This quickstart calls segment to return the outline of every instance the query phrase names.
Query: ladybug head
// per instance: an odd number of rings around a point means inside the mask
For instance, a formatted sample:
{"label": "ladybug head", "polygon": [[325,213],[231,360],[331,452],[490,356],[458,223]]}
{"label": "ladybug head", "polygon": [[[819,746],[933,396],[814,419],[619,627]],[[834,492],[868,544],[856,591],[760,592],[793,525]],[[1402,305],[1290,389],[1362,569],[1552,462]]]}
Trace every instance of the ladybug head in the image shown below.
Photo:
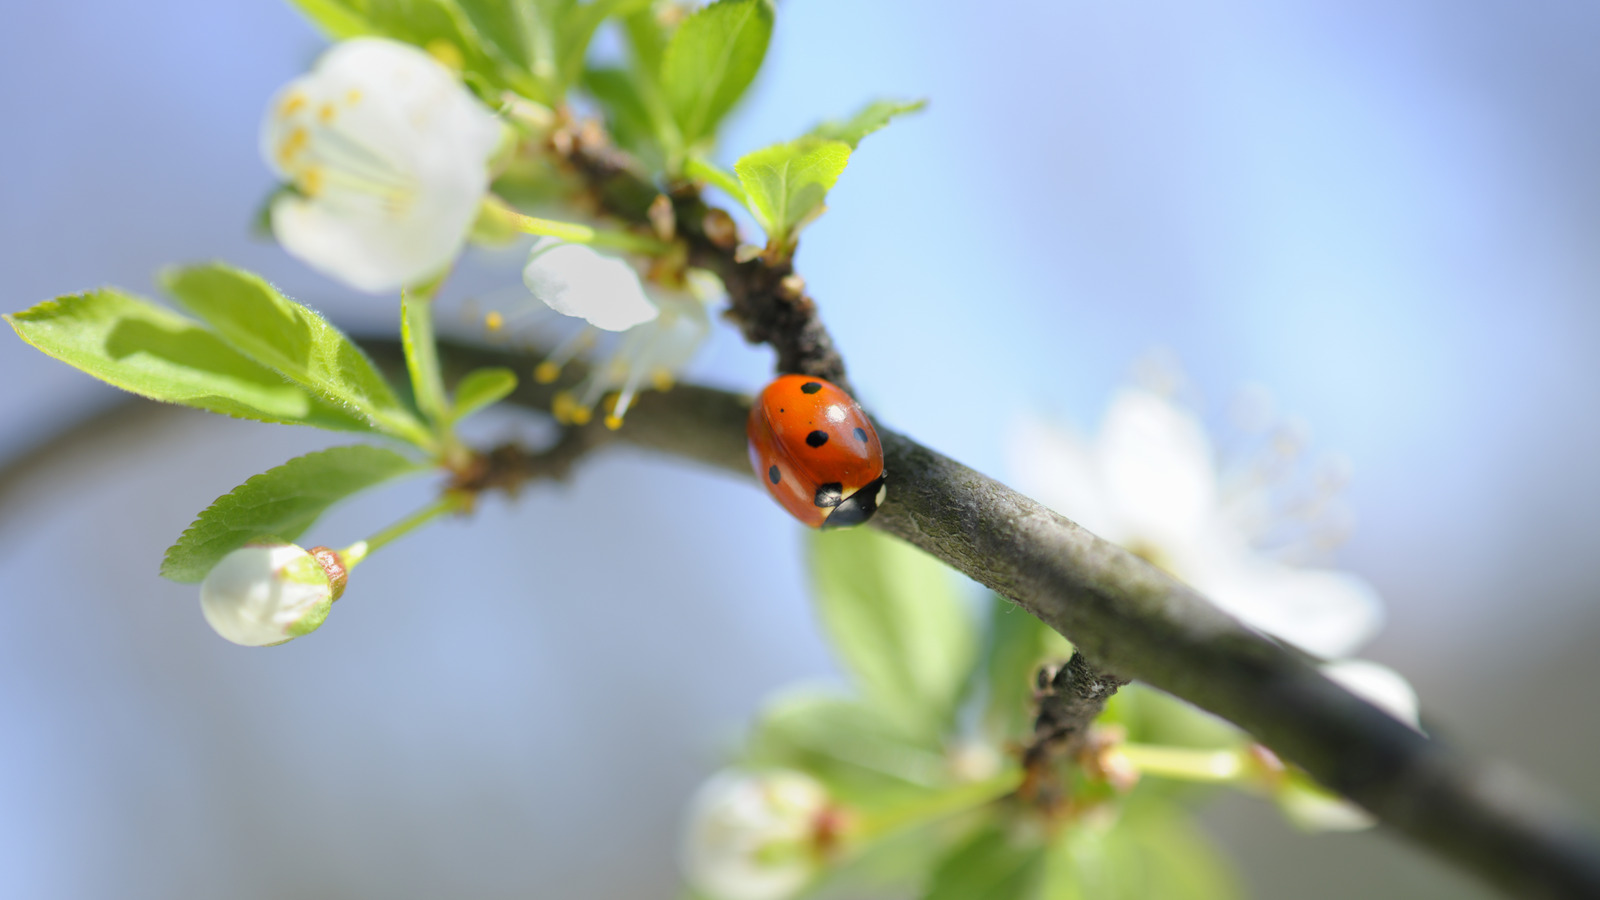
{"label": "ladybug head", "polygon": [[886,493],[886,474],[863,486],[840,502],[820,525],[823,530],[859,525],[871,518],[885,499]]}

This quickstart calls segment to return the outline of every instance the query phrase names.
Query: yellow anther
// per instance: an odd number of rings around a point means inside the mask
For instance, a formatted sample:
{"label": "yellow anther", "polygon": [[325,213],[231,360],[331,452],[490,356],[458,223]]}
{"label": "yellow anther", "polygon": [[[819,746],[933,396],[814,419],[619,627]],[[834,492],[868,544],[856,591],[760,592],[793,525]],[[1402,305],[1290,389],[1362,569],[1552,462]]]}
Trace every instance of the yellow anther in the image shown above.
{"label": "yellow anther", "polygon": [[286,97],[282,102],[278,110],[279,117],[286,118],[292,115],[305,107],[308,101],[303,94],[296,92]]}
{"label": "yellow anther", "polygon": [[573,424],[581,426],[589,423],[592,418],[592,411],[590,408],[574,404],[571,410],[571,414],[570,419]]}
{"label": "yellow anther", "polygon": [[298,182],[301,191],[309,196],[315,196],[320,192],[323,182],[321,169],[314,167],[309,167],[301,172]]}
{"label": "yellow anther", "polygon": [[654,388],[658,391],[664,392],[669,390],[674,386],[675,382],[672,373],[665,369],[657,369],[651,374],[652,384]]}
{"label": "yellow anther", "polygon": [[552,415],[560,424],[570,424],[573,420],[572,412],[576,405],[570,393],[564,391],[556,394],[552,400]]}
{"label": "yellow anther", "polygon": [[540,362],[535,368],[534,377],[536,382],[542,384],[548,384],[554,382],[559,376],[561,367],[553,362],[548,360]]}
{"label": "yellow anther", "polygon": [[485,317],[485,326],[489,332],[499,332],[504,326],[504,317],[499,311],[491,311]]}
{"label": "yellow anther", "polygon": [[429,42],[425,49],[436,61],[456,72],[462,71],[464,63],[461,51],[451,42],[442,38],[438,38]]}
{"label": "yellow anther", "polygon": [[352,88],[345,94],[345,102],[350,105],[354,105],[362,99],[363,95],[359,89]]}
{"label": "yellow anther", "polygon": [[605,419],[605,426],[610,430],[619,430],[623,423],[623,417],[613,414],[608,414]]}
{"label": "yellow anther", "polygon": [[318,120],[324,124],[330,123],[333,119],[336,113],[336,107],[331,103],[323,103],[318,110]]}
{"label": "yellow anther", "polygon": [[305,128],[296,126],[279,146],[279,156],[280,162],[287,164],[295,154],[301,150],[309,140],[309,136]]}

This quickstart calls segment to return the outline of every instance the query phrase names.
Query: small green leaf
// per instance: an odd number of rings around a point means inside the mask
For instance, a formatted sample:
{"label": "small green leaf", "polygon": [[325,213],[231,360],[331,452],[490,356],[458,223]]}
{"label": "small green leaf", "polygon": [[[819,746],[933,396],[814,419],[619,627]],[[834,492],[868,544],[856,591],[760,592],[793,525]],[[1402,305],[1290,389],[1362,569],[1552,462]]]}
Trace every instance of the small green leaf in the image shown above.
{"label": "small green leaf", "polygon": [[1110,829],[1086,824],[1066,829],[1053,845],[1036,896],[1041,900],[1142,900],[1156,896],[1168,900],[1228,900],[1241,896],[1235,879],[1226,862],[1183,814],[1166,802],[1141,802],[1135,797]]}
{"label": "small green leaf", "polygon": [[663,162],[661,134],[665,117],[654,113],[642,86],[634,73],[616,68],[591,68],[584,72],[582,82],[583,88],[598,101],[605,114],[609,131],[618,144],[653,167],[659,166]]}
{"label": "small green leaf", "polygon": [[577,82],[581,75],[588,48],[598,28],[605,20],[615,17],[622,18],[641,11],[647,12],[651,0],[591,0],[591,2],[570,8],[561,21],[557,65],[562,88]]}
{"label": "small green leaf", "polygon": [[365,354],[345,335],[313,311],[284,296],[258,276],[220,264],[169,269],[161,275],[163,284],[183,305],[206,321],[235,348],[321,397],[367,417],[384,430],[417,443],[427,443],[427,432],[404,407]]}
{"label": "small green leaf", "polygon": [[329,402],[245,356],[203,326],[156,304],[108,288],[45,302],[25,311],[5,317],[22,339],[48,355],[68,363],[109,384],[152,399],[265,422],[309,425],[336,430],[370,432],[373,428],[365,418]]}
{"label": "small green leaf", "polygon": [[457,386],[454,399],[455,420],[460,420],[505,398],[516,388],[519,379],[509,368],[496,367],[476,369],[464,376]]}
{"label": "small green leaf", "polygon": [[716,126],[747,89],[762,66],[774,23],[774,9],[771,0],[720,0],[696,12],[680,25],[663,53],[660,81],[667,104],[679,129],[685,150],[714,134]]}
{"label": "small green leaf", "polygon": [[1035,712],[1033,698],[1039,667],[1045,663],[1063,661],[1071,655],[1072,647],[1065,639],[1024,610],[1002,597],[991,594],[990,624],[983,667],[987,689],[982,722],[991,739],[998,743],[1022,739],[1030,733]]}
{"label": "small green leaf", "polygon": [[932,739],[920,740],[910,737],[861,700],[815,690],[802,689],[786,693],[765,704],[752,729],[743,762],[754,767],[782,767],[806,771],[826,783],[835,795],[857,805],[877,806],[892,805],[937,788],[951,779],[941,743]]}
{"label": "small green leaf", "polygon": [[1046,865],[1045,847],[1035,838],[1024,835],[1012,835],[999,825],[992,825],[978,830],[941,860],[933,871],[923,895],[923,900],[1026,900],[1033,897]]}
{"label": "small green leaf", "polygon": [[810,138],[772,146],[747,154],[736,162],[735,169],[749,201],[748,206],[767,233],[769,243],[778,246],[790,246],[800,230],[823,212],[826,195],[848,164],[851,148],[843,142]]}
{"label": "small green leaf", "polygon": [[684,173],[691,178],[703,180],[723,191],[746,209],[750,209],[750,201],[735,175],[698,156],[688,158],[685,164]]}
{"label": "small green leaf", "polygon": [[835,652],[868,701],[885,718],[912,735],[939,736],[951,723],[976,651],[971,618],[953,589],[949,572],[941,563],[910,545],[868,528],[816,533],[812,549],[815,594],[820,618]]}
{"label": "small green leaf", "polygon": [[206,508],[166,552],[160,573],[173,581],[191,583],[200,581],[224,556],[257,538],[270,537],[293,542],[333,503],[392,478],[422,470],[424,466],[393,451],[368,445],[336,447],[304,455],[250,479]]}
{"label": "small green leaf", "polygon": [[926,107],[927,100],[903,101],[881,99],[870,103],[847,119],[826,121],[813,128],[808,136],[824,139],[841,141],[848,144],[853,151],[864,137],[883,128],[895,117],[920,111]]}

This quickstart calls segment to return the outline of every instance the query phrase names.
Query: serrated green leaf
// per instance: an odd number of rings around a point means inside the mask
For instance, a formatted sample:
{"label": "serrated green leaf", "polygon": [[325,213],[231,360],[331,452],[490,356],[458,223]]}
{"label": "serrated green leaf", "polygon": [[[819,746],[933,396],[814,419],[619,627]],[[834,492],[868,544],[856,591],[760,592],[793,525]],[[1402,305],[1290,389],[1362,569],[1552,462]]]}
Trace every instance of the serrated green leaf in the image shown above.
{"label": "serrated green leaf", "polygon": [[807,772],[825,782],[835,795],[856,805],[883,806],[923,794],[949,781],[948,767],[938,742],[910,736],[861,700],[813,690],[797,690],[768,702],[756,719],[743,760],[748,765],[792,768]]}
{"label": "serrated green leaf", "polygon": [[21,338],[43,352],[116,387],[153,399],[265,422],[310,425],[328,429],[365,432],[374,430],[366,419],[323,399],[245,356],[203,326],[151,302],[109,289],[61,297],[5,317]]}
{"label": "serrated green leaf", "polygon": [[272,537],[293,542],[331,505],[362,490],[405,474],[421,471],[426,467],[393,451],[369,445],[351,445],[309,453],[253,477],[206,508],[166,552],[160,573],[171,580],[188,583],[200,582],[222,557],[259,537]]}
{"label": "serrated green leaf", "polygon": [[809,138],[802,139],[772,146],[747,154],[736,162],[735,170],[749,202],[748,207],[767,233],[769,243],[780,246],[790,246],[802,229],[824,211],[826,195],[847,166],[851,151],[844,142]]}
{"label": "serrated green leaf", "polygon": [[1071,646],[1065,639],[1024,610],[999,595],[991,595],[989,628],[983,662],[987,692],[984,704],[982,723],[991,740],[1000,743],[1022,739],[1032,732],[1032,718],[1036,715],[1033,700],[1037,672],[1042,664],[1066,660],[1072,654]]}
{"label": "serrated green leaf", "polygon": [[978,830],[944,857],[935,868],[922,895],[923,900],[1025,900],[1034,896],[1046,864],[1046,848],[1035,839],[1025,836],[1013,836],[997,824]]}
{"label": "serrated green leaf", "polygon": [[910,545],[868,528],[816,533],[812,547],[812,566],[817,608],[832,647],[866,699],[886,719],[911,734],[926,738],[941,734],[951,723],[976,651],[973,622],[952,586],[950,572],[938,561]]}
{"label": "serrated green leaf", "polygon": [[455,419],[459,420],[503,399],[515,389],[518,383],[517,376],[509,368],[495,367],[477,369],[465,375],[457,385],[454,400]]}
{"label": "serrated green leaf", "polygon": [[287,298],[260,277],[222,264],[170,269],[162,274],[163,285],[189,310],[203,319],[236,349],[328,401],[363,415],[391,434],[425,445],[428,440],[426,429],[400,404],[393,391],[363,352],[350,339],[315,312]]}
{"label": "serrated green leaf", "polygon": [[895,117],[920,111],[926,107],[927,100],[903,101],[880,99],[868,104],[847,119],[831,120],[818,124],[807,136],[830,140],[837,140],[848,144],[853,151],[864,137],[883,128]]}
{"label": "serrated green leaf", "polygon": [[667,104],[677,124],[685,150],[714,134],[717,125],[748,88],[762,65],[774,22],[774,10],[771,0],[719,0],[695,12],[676,29],[663,54],[660,82]]}
{"label": "serrated green leaf", "polygon": [[750,201],[740,183],[735,175],[700,157],[690,157],[685,163],[684,174],[691,178],[703,180],[720,189],[746,209],[750,209]]}

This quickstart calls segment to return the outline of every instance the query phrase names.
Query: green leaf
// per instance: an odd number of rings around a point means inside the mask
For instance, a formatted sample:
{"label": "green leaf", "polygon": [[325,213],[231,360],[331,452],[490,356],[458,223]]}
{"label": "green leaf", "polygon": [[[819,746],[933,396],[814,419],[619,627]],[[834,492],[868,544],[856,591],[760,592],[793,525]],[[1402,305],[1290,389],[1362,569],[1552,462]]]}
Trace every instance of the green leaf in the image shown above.
{"label": "green leaf", "polygon": [[927,100],[903,101],[879,99],[868,104],[847,119],[826,121],[812,129],[808,136],[829,140],[837,140],[848,144],[853,151],[864,137],[883,128],[895,117],[920,111],[926,107]]}
{"label": "green leaf", "polygon": [[914,739],[860,700],[813,690],[798,690],[771,700],[762,710],[752,730],[744,759],[749,765],[793,768],[808,772],[826,783],[835,795],[858,805],[882,806],[923,794],[950,781],[949,769],[938,741]]}
{"label": "green leaf", "polygon": [[815,595],[820,618],[834,650],[866,698],[885,719],[920,737],[937,736],[951,724],[975,651],[973,622],[953,589],[948,570],[936,560],[908,544],[867,528],[816,533],[812,549]]}
{"label": "green leaf", "polygon": [[1045,663],[1062,661],[1070,657],[1073,648],[1065,639],[1024,610],[1002,597],[991,594],[990,624],[983,665],[987,690],[982,721],[989,738],[998,743],[1022,739],[1030,733],[1035,713],[1033,699],[1038,669]]}
{"label": "green leaf", "polygon": [[750,210],[750,201],[735,175],[698,156],[688,158],[683,171],[689,177],[706,181],[726,193],[743,207]]}
{"label": "green leaf", "polygon": [[847,166],[851,151],[844,142],[807,138],[795,141],[772,146],[747,154],[736,162],[735,169],[749,201],[749,207],[767,233],[769,243],[779,246],[790,246],[800,230],[823,212],[826,195]]}
{"label": "green leaf", "polygon": [[748,88],[762,65],[774,23],[774,8],[770,0],[720,0],[697,11],[679,26],[663,53],[660,83],[686,149],[713,135],[718,123]]}
{"label": "green leaf", "polygon": [[188,309],[203,319],[237,349],[321,397],[371,419],[381,430],[424,445],[431,439],[420,423],[405,409],[366,355],[345,335],[313,311],[285,297],[260,277],[220,264],[169,269],[161,275],[164,286]]}
{"label": "green leaf", "polygon": [[465,375],[457,385],[454,400],[455,419],[460,420],[505,398],[515,389],[518,383],[517,376],[509,368],[495,367],[477,369]]}
{"label": "green leaf", "polygon": [[571,8],[561,21],[557,67],[563,87],[576,83],[581,75],[588,47],[600,25],[608,18],[623,18],[642,11],[647,13],[651,0],[591,0],[591,2]]}
{"label": "green leaf", "polygon": [[335,430],[370,432],[373,426],[363,417],[329,402],[245,356],[203,326],[156,304],[108,288],[60,298],[5,317],[21,338],[43,352],[112,385],[152,399],[265,422],[308,425]]}
{"label": "green leaf", "polygon": [[663,160],[661,136],[663,119],[655,114],[635,74],[621,69],[609,68],[591,68],[584,72],[582,82],[583,88],[598,101],[605,114],[608,129],[618,144],[653,167],[659,166]]}
{"label": "green leaf", "polygon": [[446,47],[458,54],[468,80],[488,85],[492,92],[509,87],[549,103],[555,99],[546,95],[544,83],[534,79],[525,61],[512,56],[507,46],[483,39],[465,5],[473,6],[479,14],[476,21],[494,24],[497,36],[509,42],[514,38],[499,31],[500,19],[495,19],[497,12],[509,16],[525,4],[502,0],[391,0],[289,0],[334,41],[372,34],[416,45],[438,55]]}
{"label": "green leaf", "polygon": [[1036,897],[1040,900],[1142,900],[1156,896],[1168,900],[1229,900],[1241,895],[1235,879],[1224,858],[1200,834],[1186,816],[1166,804],[1133,802],[1108,831],[1086,823],[1067,829],[1051,849]]}
{"label": "green leaf", "polygon": [[942,859],[933,871],[922,900],[1024,900],[1033,896],[1046,864],[1045,848],[1037,840],[1024,836],[1014,836],[998,825],[991,825],[976,832]]}
{"label": "green leaf", "polygon": [[423,470],[424,466],[393,451],[368,445],[336,447],[304,455],[252,478],[219,499],[201,513],[164,556],[160,574],[177,582],[199,582],[224,556],[257,538],[270,537],[293,542],[329,507],[348,496],[398,476]]}

